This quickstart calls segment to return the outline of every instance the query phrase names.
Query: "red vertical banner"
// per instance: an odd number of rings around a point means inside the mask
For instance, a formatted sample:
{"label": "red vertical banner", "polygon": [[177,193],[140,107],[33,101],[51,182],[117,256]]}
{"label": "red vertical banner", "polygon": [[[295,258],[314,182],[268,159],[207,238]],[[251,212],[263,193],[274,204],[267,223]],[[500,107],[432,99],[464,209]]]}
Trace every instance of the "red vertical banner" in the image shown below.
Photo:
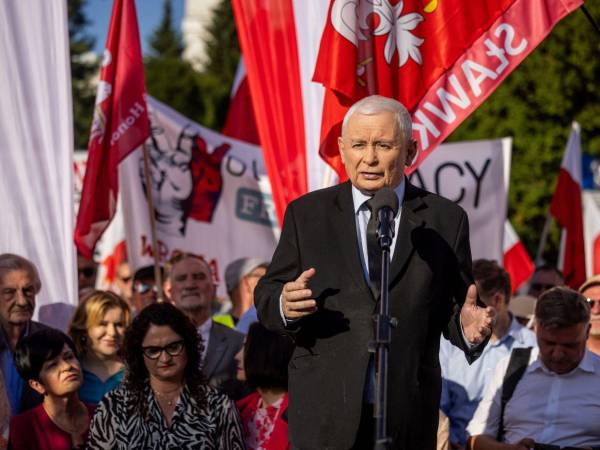
{"label": "red vertical banner", "polygon": [[105,50],[103,56],[95,108],[88,149],[88,159],[74,237],[78,252],[91,259],[96,243],[110,222],[116,210],[118,187],[118,164],[130,153],[142,144],[150,135],[150,131],[145,94],[145,83],[138,25],[134,0],[114,0]]}
{"label": "red vertical banner", "polygon": [[576,290],[586,279],[582,197],[582,190],[581,186],[582,180],[580,128],[579,124],[573,123],[572,130],[567,145],[559,173],[557,184],[550,207],[550,213],[563,228],[564,237],[561,246],[559,265],[564,274],[566,284]]}
{"label": "red vertical banner", "polygon": [[275,208],[280,224],[286,207],[289,202],[307,191],[307,177],[302,99],[297,43],[292,4],[291,0],[232,0],[232,4],[240,42],[245,63],[255,117],[268,175],[271,183]]}
{"label": "red vertical banner", "polygon": [[506,77],[548,34],[557,22],[582,4],[583,0],[481,0],[475,3],[462,0],[423,1],[419,0],[394,1],[332,0],[326,25],[321,42],[314,78],[326,88],[321,135],[320,155],[344,178],[345,174],[339,157],[336,140],[340,133],[343,116],[351,104],[368,95],[378,94],[399,99],[413,115],[413,135],[419,142],[419,149],[413,169],[498,87]]}

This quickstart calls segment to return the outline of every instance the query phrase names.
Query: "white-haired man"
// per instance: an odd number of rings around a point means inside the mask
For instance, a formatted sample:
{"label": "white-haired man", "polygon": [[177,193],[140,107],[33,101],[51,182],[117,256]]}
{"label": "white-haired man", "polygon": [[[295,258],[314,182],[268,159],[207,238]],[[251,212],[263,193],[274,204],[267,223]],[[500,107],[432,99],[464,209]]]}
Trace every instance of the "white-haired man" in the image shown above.
{"label": "white-haired man", "polygon": [[0,255],[0,365],[4,378],[12,415],[28,410],[41,403],[42,397],[36,392],[21,378],[16,369],[13,358],[13,353],[17,344],[21,338],[34,332],[48,327],[40,323],[31,320],[36,306],[36,296],[40,291],[42,286],[37,269],[32,262],[18,255],[6,253]]}
{"label": "white-haired man", "polygon": [[296,347],[289,369],[289,431],[293,449],[360,449],[373,447],[373,358],[367,347],[373,338],[373,316],[378,300],[377,258],[368,256],[375,253],[369,201],[380,188],[391,187],[398,197],[400,208],[395,218],[395,232],[390,270],[390,314],[399,321],[392,333],[389,358],[388,431],[393,440],[392,447],[407,450],[435,450],[441,380],[438,354],[440,336],[442,332],[472,360],[477,356],[491,331],[494,309],[481,307],[470,275],[471,259],[467,214],[454,203],[410,185],[404,177],[404,168],[411,164],[418,148],[412,134],[410,115],[398,101],[372,95],[350,107],[343,123],[338,147],[350,181],[334,187],[310,193],[290,203],[286,212],[280,240],[268,270],[255,289],[255,301],[260,321],[269,328],[294,335]]}

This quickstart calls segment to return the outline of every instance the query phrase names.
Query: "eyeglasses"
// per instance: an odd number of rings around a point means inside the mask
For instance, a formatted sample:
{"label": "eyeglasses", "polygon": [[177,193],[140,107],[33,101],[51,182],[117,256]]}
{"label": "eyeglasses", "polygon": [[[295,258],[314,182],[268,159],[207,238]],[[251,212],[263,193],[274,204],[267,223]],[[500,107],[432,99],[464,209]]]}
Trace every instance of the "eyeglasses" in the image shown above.
{"label": "eyeglasses", "polygon": [[164,350],[169,356],[173,357],[177,356],[181,354],[185,346],[184,340],[180,340],[171,343],[163,347],[156,346],[152,346],[142,347],[143,354],[148,358],[153,360],[158,359],[161,355]]}
{"label": "eyeglasses", "polygon": [[600,303],[600,299],[595,299],[587,298],[587,301],[590,306],[590,308],[594,308],[598,302],[599,305]]}
{"label": "eyeglasses", "polygon": [[8,301],[12,300],[16,295],[20,291],[23,296],[28,299],[34,298],[36,294],[36,289],[33,285],[29,285],[19,289],[13,288],[6,288],[2,289],[1,293],[3,300]]}
{"label": "eyeglasses", "polygon": [[156,293],[158,292],[158,288],[155,285],[143,283],[139,283],[135,285],[135,289],[137,293],[141,294],[145,294],[151,290]]}
{"label": "eyeglasses", "polygon": [[553,284],[535,283],[532,283],[530,287],[533,291],[543,292],[550,289],[555,287],[557,285]]}
{"label": "eyeglasses", "polygon": [[96,275],[96,269],[91,267],[86,267],[84,268],[78,269],[78,274],[81,275],[86,278],[90,278]]}

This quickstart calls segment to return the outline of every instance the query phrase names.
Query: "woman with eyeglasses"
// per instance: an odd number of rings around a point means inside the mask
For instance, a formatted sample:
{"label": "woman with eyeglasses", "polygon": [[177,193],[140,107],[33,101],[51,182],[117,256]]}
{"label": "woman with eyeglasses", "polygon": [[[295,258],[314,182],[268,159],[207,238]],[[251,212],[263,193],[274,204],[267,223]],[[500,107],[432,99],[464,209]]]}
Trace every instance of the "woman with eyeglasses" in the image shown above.
{"label": "woman with eyeglasses", "polygon": [[15,450],[67,450],[85,448],[90,420],[94,413],[94,406],[84,404],[79,397],[78,392],[83,380],[80,364],[77,358],[74,344],[68,336],[56,329],[43,329],[23,338],[17,345],[14,356],[15,364],[19,375],[28,383],[30,387],[43,396],[42,404],[12,418],[10,423],[9,440],[9,448]]}
{"label": "woman with eyeglasses", "polygon": [[199,368],[202,344],[195,328],[182,312],[169,303],[157,303],[148,306],[141,311],[125,334],[124,349],[126,372],[123,384],[105,396],[98,407],[91,426],[89,449],[129,449],[133,448],[156,449],[222,449],[227,450],[244,449],[241,422],[234,404],[229,398],[208,386]]}
{"label": "woman with eyeglasses", "polygon": [[126,327],[130,324],[131,316],[129,305],[121,298],[112,292],[96,290],[89,294],[78,306],[70,323],[68,333],[74,342],[82,364],[84,380],[79,393],[81,400],[89,404],[97,405],[105,394],[118,386],[124,376],[124,366],[120,353]]}

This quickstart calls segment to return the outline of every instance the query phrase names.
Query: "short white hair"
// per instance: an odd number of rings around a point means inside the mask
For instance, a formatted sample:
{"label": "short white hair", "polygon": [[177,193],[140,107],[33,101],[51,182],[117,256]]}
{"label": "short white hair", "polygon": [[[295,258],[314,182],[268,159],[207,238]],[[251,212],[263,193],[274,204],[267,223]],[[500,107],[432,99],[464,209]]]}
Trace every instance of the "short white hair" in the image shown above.
{"label": "short white hair", "polygon": [[365,115],[376,115],[385,111],[393,113],[395,118],[398,129],[405,142],[410,142],[412,135],[412,123],[410,114],[403,104],[396,100],[391,98],[378,95],[371,95],[360,100],[352,105],[345,115],[342,124],[342,134],[344,133],[351,116],[357,113]]}

